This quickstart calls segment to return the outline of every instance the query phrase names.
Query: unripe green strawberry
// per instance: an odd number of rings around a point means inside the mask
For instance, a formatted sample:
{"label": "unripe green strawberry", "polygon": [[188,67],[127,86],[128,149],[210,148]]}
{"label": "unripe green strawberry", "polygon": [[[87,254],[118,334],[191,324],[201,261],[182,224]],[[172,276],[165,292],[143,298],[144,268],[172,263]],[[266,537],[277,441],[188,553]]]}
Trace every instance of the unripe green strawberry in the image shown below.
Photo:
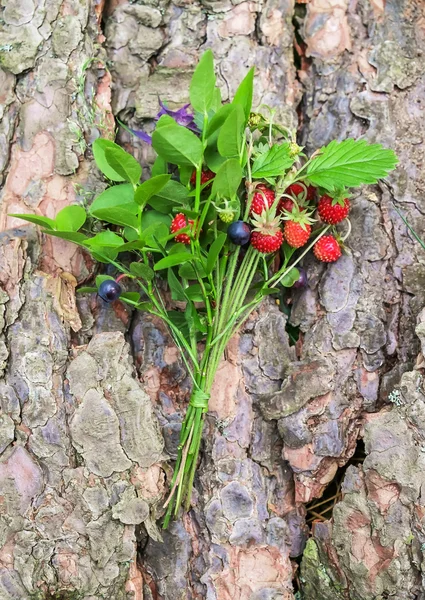
{"label": "unripe green strawberry", "polygon": [[235,213],[231,210],[222,210],[218,212],[218,215],[221,221],[227,224],[232,223],[235,217]]}

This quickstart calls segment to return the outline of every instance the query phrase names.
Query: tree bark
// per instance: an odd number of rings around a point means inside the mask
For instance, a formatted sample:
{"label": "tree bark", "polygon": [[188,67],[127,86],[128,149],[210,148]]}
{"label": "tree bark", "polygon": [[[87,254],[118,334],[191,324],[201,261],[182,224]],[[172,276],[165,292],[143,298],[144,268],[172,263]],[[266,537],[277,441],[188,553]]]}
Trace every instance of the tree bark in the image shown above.
{"label": "tree bark", "polygon": [[[298,582],[305,600],[421,599],[423,548],[423,396],[419,335],[425,347],[424,255],[395,210],[396,205],[421,236],[424,230],[423,169],[422,161],[424,68],[423,1],[411,0],[331,0],[186,3],[70,0],[9,0],[2,10],[0,60],[0,163],[3,168],[0,249],[0,600],[44,598],[142,600],[293,600]],[[149,131],[158,108],[158,96],[173,108],[186,102],[189,80],[197,59],[205,47],[213,48],[224,99],[230,97],[249,68],[256,65],[256,105],[267,103],[287,126],[299,126],[301,142],[311,151],[334,139],[362,136],[396,149],[401,164],[385,185],[364,187],[353,197],[351,251],[331,267],[307,260],[309,286],[292,297],[291,324],[301,328],[300,343],[289,345],[285,316],[276,304],[267,300],[227,349],[211,399],[192,511],[163,533],[158,526],[190,386],[183,364],[164,326],[152,317],[130,311],[119,302],[107,309],[92,298],[75,299],[75,286],[91,278],[98,267],[74,246],[40,236],[36,229],[6,215],[14,212],[54,215],[66,205],[78,201],[86,204],[105,186],[91,159],[90,142],[100,135],[113,136],[114,116]],[[321,496],[338,471],[354,454],[359,437],[364,438],[366,455],[363,465],[349,467],[331,520],[314,524],[307,546],[306,504]],[[147,166],[152,157],[150,149],[120,131],[119,141]],[[299,575],[296,561],[304,553]]]}

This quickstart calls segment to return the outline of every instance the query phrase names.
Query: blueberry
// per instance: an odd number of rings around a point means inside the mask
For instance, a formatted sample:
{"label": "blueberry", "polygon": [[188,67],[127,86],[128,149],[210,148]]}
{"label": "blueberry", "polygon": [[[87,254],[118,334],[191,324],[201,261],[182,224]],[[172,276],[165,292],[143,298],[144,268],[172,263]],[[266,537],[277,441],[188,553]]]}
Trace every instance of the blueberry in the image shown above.
{"label": "blueberry", "polygon": [[236,221],[228,226],[227,232],[230,241],[237,245],[242,246],[248,243],[250,239],[251,235],[251,230],[248,224],[242,221]]}
{"label": "blueberry", "polygon": [[293,285],[294,288],[302,288],[306,287],[307,283],[307,275],[306,271],[302,267],[298,267],[300,274],[299,278]]}
{"label": "blueberry", "polygon": [[105,302],[109,303],[114,301],[118,299],[122,292],[122,288],[116,281],[112,280],[106,280],[101,283],[98,289],[98,294]]}

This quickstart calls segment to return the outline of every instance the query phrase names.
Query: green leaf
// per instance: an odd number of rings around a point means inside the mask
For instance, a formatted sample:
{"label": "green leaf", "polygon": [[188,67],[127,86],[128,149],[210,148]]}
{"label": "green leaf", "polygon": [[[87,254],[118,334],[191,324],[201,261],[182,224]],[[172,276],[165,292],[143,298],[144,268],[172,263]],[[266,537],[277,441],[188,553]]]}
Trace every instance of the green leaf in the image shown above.
{"label": "green leaf", "polygon": [[219,87],[216,87],[214,91],[213,97],[213,101],[211,107],[211,108],[216,114],[218,112],[222,105],[222,100],[221,91]]}
{"label": "green leaf", "polygon": [[212,52],[209,48],[202,56],[193,74],[190,85],[190,101],[193,108],[206,116],[214,100],[215,85],[216,79],[214,71],[214,61]]}
{"label": "green leaf", "polygon": [[112,208],[128,204],[134,204],[134,189],[132,185],[127,183],[125,184],[116,185],[107,189],[103,192],[94,200],[89,209],[90,214],[99,209]]}
{"label": "green leaf", "polygon": [[108,280],[112,280],[115,281],[115,278],[111,276],[105,275],[98,275],[95,281],[97,288],[98,289],[103,282]]}
{"label": "green leaf", "polygon": [[73,206],[68,206],[61,210],[56,216],[55,221],[56,229],[61,231],[65,231],[74,232],[78,231],[84,224],[86,220],[86,213],[84,209],[80,206],[76,205],[71,205]]}
{"label": "green leaf", "polygon": [[148,302],[140,302],[136,305],[136,309],[142,311],[150,311],[154,308],[152,303]]}
{"label": "green leaf", "polygon": [[144,182],[136,189],[135,194],[135,201],[138,205],[143,206],[155,195],[159,193],[169,181],[172,175],[164,174],[151,178]]}
{"label": "green leaf", "polygon": [[217,147],[214,143],[214,145],[208,146],[205,150],[204,156],[205,162],[208,168],[215,173],[216,173],[222,165],[226,162],[226,158],[222,156],[218,153]]}
{"label": "green leaf", "polygon": [[95,236],[86,240],[85,245],[91,248],[98,247],[105,247],[115,248],[120,246],[124,244],[123,240],[120,236],[109,230],[104,231],[99,233]]}
{"label": "green leaf", "polygon": [[183,185],[187,192],[187,188],[185,186],[189,183],[191,178],[194,171],[192,165],[185,165],[179,167],[179,171],[180,181]]}
{"label": "green leaf", "polygon": [[96,261],[103,263],[108,264],[116,259],[118,254],[118,250],[113,247],[106,247],[96,246],[90,249],[91,254]]}
{"label": "green leaf", "polygon": [[133,250],[139,250],[143,249],[146,244],[142,241],[138,239],[137,240],[131,241],[122,245],[122,246],[117,247],[117,249],[119,253]]}
{"label": "green leaf", "polygon": [[167,230],[167,236],[169,232],[169,228],[171,224],[172,217],[170,215],[166,215],[154,210],[148,210],[143,213],[142,222],[142,238],[143,238],[147,229],[153,226],[158,227],[162,225],[166,226]]}
{"label": "green leaf", "polygon": [[117,148],[121,148],[116,144],[108,139],[99,138],[94,141],[92,145],[92,149],[96,164],[100,171],[109,179],[113,181],[119,181],[117,182],[125,181],[126,178],[121,175],[111,167],[106,159],[105,152],[106,149]]}
{"label": "green leaf", "polygon": [[[204,302],[204,298],[202,290],[200,284],[194,284],[185,289],[185,293],[187,298],[194,302]],[[208,285],[208,290],[210,290],[209,286]],[[207,288],[206,284],[204,288]]]}
{"label": "green leaf", "polygon": [[166,242],[169,234],[169,228],[163,222],[158,224],[153,224],[146,228],[142,231],[141,238],[147,246],[154,248],[160,248],[162,244]]}
{"label": "green leaf", "polygon": [[186,299],[185,293],[183,287],[181,283],[174,273],[172,268],[169,268],[167,276],[168,284],[171,292],[171,296],[173,300],[178,301],[185,301]]}
{"label": "green leaf", "polygon": [[187,188],[177,181],[171,179],[159,192],[149,199],[148,204],[157,211],[166,214],[170,214],[173,207],[177,204],[184,204],[188,198],[188,192]]}
{"label": "green leaf", "polygon": [[92,212],[93,216],[102,221],[105,221],[112,224],[124,226],[128,226],[137,229],[138,227],[138,219],[136,215],[132,212],[126,209],[127,204],[126,206],[110,208],[100,209]]}
{"label": "green leaf", "polygon": [[322,187],[329,191],[345,186],[354,187],[364,184],[372,184],[384,177],[396,166],[398,159],[392,150],[383,148],[380,144],[370,144],[365,140],[348,139],[341,142],[333,141],[327,146],[322,148],[320,154],[311,161],[307,168],[307,178],[314,185]]}
{"label": "green leaf", "polygon": [[128,242],[134,242],[138,240],[139,240],[139,235],[138,231],[137,231],[131,227],[125,227],[123,231],[123,235]]}
{"label": "green leaf", "polygon": [[223,163],[217,172],[212,187],[212,195],[232,199],[239,187],[242,177],[242,169],[238,160],[233,158]]}
{"label": "green leaf", "polygon": [[167,162],[160,157],[158,155],[154,162],[151,169],[151,173],[152,177],[155,177],[159,175],[166,174],[168,173],[168,166]]}
{"label": "green leaf", "polygon": [[239,86],[234,97],[232,104],[234,105],[238,104],[242,106],[245,116],[245,123],[247,123],[249,118],[252,106],[253,96],[253,88],[254,72],[254,68],[251,68]]}
{"label": "green leaf", "polygon": [[93,287],[90,287],[84,286],[76,290],[76,293],[92,293],[97,292],[97,288]]}
{"label": "green leaf", "polygon": [[126,302],[131,305],[138,304],[140,299],[140,294],[137,292],[125,292],[120,295],[120,299],[125,302]]}
{"label": "green leaf", "polygon": [[207,130],[207,138],[211,137],[223,124],[226,120],[230,113],[234,112],[234,106],[231,104],[225,104],[218,110],[209,123]]}
{"label": "green leaf", "polygon": [[293,165],[295,159],[290,157],[290,147],[288,143],[280,145],[275,145],[265,152],[259,155],[254,161],[252,167],[252,178],[258,178],[275,177],[283,175],[285,170],[286,170]]}
{"label": "green leaf", "polygon": [[143,263],[132,262],[129,268],[131,273],[137,277],[149,282],[153,280],[154,276],[154,271],[147,265]]}
{"label": "green leaf", "polygon": [[48,229],[54,229],[55,225],[55,221],[47,217],[29,214],[19,214],[16,213],[12,214],[8,214],[9,217],[13,217],[18,218],[37,225],[42,226]]}
{"label": "green leaf", "polygon": [[208,255],[207,259],[206,272],[208,275],[211,274],[217,264],[217,260],[220,253],[225,243],[227,238],[227,234],[222,231],[211,245]]}
{"label": "green leaf", "polygon": [[300,274],[299,270],[298,269],[294,267],[285,276],[281,281],[281,284],[285,287],[291,287],[299,280]]}
{"label": "green leaf", "polygon": [[78,245],[84,245],[85,242],[90,239],[82,233],[69,231],[63,231],[43,230],[43,234],[44,233],[51,235],[55,237],[70,241]]}
{"label": "green leaf", "polygon": [[245,117],[243,109],[240,104],[236,104],[234,110],[229,115],[219,131],[217,146],[220,154],[225,157],[239,157],[241,151],[245,126]]}
{"label": "green leaf", "polygon": [[[206,271],[203,265],[199,260],[195,260],[194,263],[188,263],[181,265],[179,269],[179,276],[184,279],[191,280],[196,280],[198,276],[202,278],[206,278],[207,276]],[[196,273],[194,268],[194,264],[196,265]]]}
{"label": "green leaf", "polygon": [[163,114],[159,119],[156,124],[156,129],[169,125],[172,126],[177,126],[176,122],[171,116],[167,114]]}
{"label": "green leaf", "polygon": [[201,163],[203,150],[202,143],[200,139],[193,133],[184,127],[177,125],[167,125],[155,130],[152,137],[152,145],[155,151],[165,160],[170,163],[178,165],[192,165],[197,166]]}
{"label": "green leaf", "polygon": [[156,271],[167,268],[179,265],[185,262],[192,260],[195,256],[190,253],[184,252],[180,253],[172,254],[161,259],[154,265],[154,270]]}
{"label": "green leaf", "polygon": [[186,340],[190,345],[190,333],[186,318],[185,313],[178,311],[168,311],[167,315],[169,319],[179,330]]}
{"label": "green leaf", "polygon": [[135,158],[120,147],[116,145],[116,147],[105,148],[105,158],[108,164],[120,175],[127,181],[135,185],[139,183],[142,173],[142,168]]}

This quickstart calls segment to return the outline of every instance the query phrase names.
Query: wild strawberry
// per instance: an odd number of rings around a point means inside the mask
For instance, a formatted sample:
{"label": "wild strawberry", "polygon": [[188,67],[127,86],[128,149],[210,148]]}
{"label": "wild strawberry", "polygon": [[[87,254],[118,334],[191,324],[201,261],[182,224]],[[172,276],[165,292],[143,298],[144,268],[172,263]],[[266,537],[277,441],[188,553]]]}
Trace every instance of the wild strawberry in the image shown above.
{"label": "wild strawberry", "polygon": [[318,212],[322,221],[329,224],[334,225],[340,222],[346,218],[350,209],[350,202],[348,198],[339,197],[333,198],[327,195],[324,195],[320,197],[318,205]]}
{"label": "wild strawberry", "polygon": [[284,228],[284,236],[286,241],[291,247],[295,248],[299,248],[305,245],[309,238],[311,233],[311,225],[307,223],[302,224],[298,222],[290,221],[286,221]]}
{"label": "wild strawberry", "polygon": [[250,208],[250,215],[256,214],[260,215],[263,211],[268,209],[272,206],[275,199],[275,192],[263,184],[261,184],[256,187],[256,190],[253,196],[252,201]]}
{"label": "wild strawberry", "polygon": [[235,217],[235,213],[231,210],[225,210],[218,211],[218,215],[221,221],[228,224],[233,222],[231,221],[233,221]]}
{"label": "wild strawberry", "polygon": [[300,209],[295,202],[291,212],[284,212],[283,219],[285,220],[284,231],[284,236],[287,243],[294,248],[299,248],[305,245],[311,234],[311,224],[315,221],[310,218],[312,213],[307,211],[305,208]]}
{"label": "wild strawberry", "polygon": [[279,213],[283,213],[285,211],[291,213],[292,211],[295,206],[295,202],[292,200],[288,198],[282,198],[279,203],[278,207],[278,211]]}
{"label": "wild strawberry", "polygon": [[299,183],[293,183],[285,190],[285,194],[292,196],[299,201],[310,202],[314,199],[316,191],[315,187],[311,185],[307,185]]}
{"label": "wild strawberry", "polygon": [[279,226],[280,222],[280,217],[275,215],[274,209],[264,209],[260,215],[255,215],[253,219],[254,230],[251,236],[251,245],[258,251],[265,254],[273,253],[279,249],[283,242],[283,233]]}
{"label": "wild strawberry", "polygon": [[340,258],[342,254],[341,249],[337,240],[331,235],[327,235],[320,238],[316,243],[313,248],[313,252],[317,259],[323,262],[329,263],[334,262]]}
{"label": "wild strawberry", "polygon": [[[215,177],[215,173],[208,169],[206,169],[202,171],[201,176],[201,185],[203,185],[214,178]],[[190,182],[192,186],[196,186],[196,170],[194,170],[191,177]]]}
{"label": "wild strawberry", "polygon": [[[182,213],[178,213],[173,219],[170,228],[170,232],[174,234],[180,230],[185,228],[189,225],[193,225],[195,221],[191,220],[187,221],[186,216]],[[182,243],[186,245],[190,245],[191,239],[187,233],[182,233],[175,236],[176,242]]]}
{"label": "wild strawberry", "polygon": [[278,250],[281,246],[283,242],[283,233],[279,228],[274,234],[268,233],[263,233],[259,231],[254,231],[251,236],[251,245],[257,250],[262,253],[267,254],[272,253]]}

